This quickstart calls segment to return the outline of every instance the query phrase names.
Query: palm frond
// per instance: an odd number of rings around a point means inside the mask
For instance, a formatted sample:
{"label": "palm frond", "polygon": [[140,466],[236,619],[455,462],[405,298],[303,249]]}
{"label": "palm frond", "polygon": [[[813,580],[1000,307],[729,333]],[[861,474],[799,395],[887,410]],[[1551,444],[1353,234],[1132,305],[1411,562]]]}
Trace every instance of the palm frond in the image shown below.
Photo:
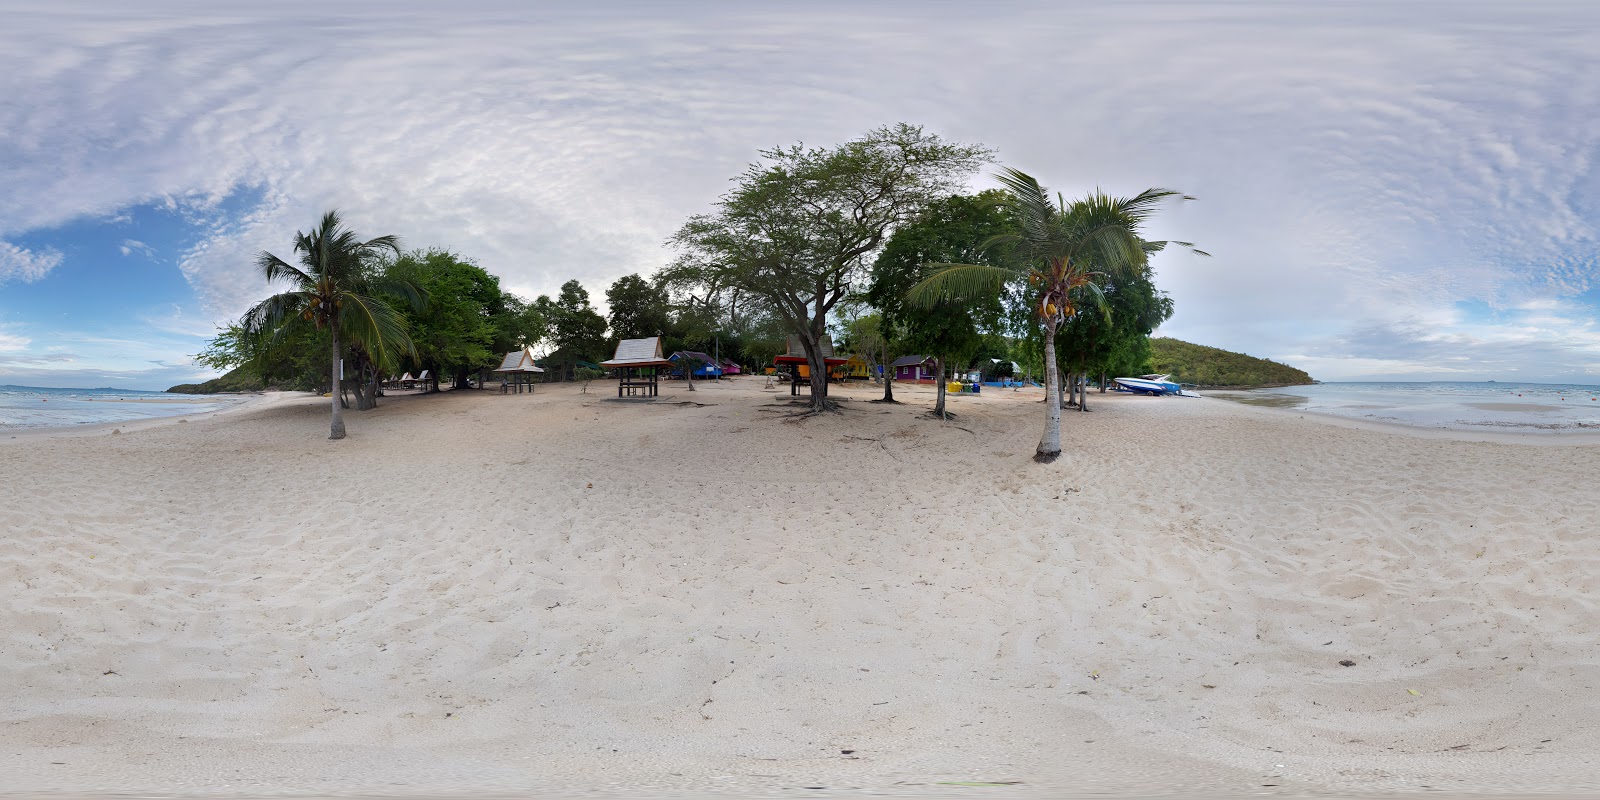
{"label": "palm frond", "polygon": [[1095,309],[1100,312],[1103,320],[1109,323],[1112,317],[1112,308],[1104,294],[1103,287],[1097,282],[1091,281],[1083,284],[1079,287],[1079,291],[1088,297]]}
{"label": "palm frond", "polygon": [[930,264],[939,270],[911,287],[906,296],[907,305],[918,308],[931,308],[944,299],[962,300],[998,294],[1005,284],[1019,276],[1019,271],[1011,268],[997,266],[953,264]]}
{"label": "palm frond", "polygon": [[366,290],[374,294],[387,294],[398,298],[414,310],[419,312],[424,310],[427,306],[429,299],[427,291],[409,280],[382,277],[368,283]]}
{"label": "palm frond", "polygon": [[259,334],[280,328],[287,319],[296,318],[310,304],[311,296],[302,290],[274,295],[261,301],[246,311],[240,321],[241,327],[251,334]]}
{"label": "palm frond", "polygon": [[285,278],[297,284],[303,289],[315,283],[314,279],[303,271],[269,252],[263,251],[257,255],[256,264],[269,283]]}
{"label": "palm frond", "polygon": [[340,298],[340,328],[348,337],[349,341],[362,343],[378,363],[386,364],[399,355],[415,355],[415,347],[407,331],[405,322],[393,308],[380,299],[356,293],[344,293]]}

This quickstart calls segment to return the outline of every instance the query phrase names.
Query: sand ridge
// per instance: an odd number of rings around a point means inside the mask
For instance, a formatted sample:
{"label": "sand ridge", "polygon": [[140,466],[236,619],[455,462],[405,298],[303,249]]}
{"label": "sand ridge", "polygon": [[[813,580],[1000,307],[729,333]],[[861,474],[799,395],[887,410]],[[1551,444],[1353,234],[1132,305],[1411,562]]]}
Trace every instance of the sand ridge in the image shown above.
{"label": "sand ridge", "polygon": [[1065,415],[1066,458],[1049,467],[1029,461],[1041,425],[1037,390],[954,398],[952,423],[927,419],[931,390],[900,388],[901,407],[869,403],[873,389],[847,390],[844,413],[795,420],[781,395],[749,377],[644,404],[609,401],[608,385],[543,387],[532,397],[469,392],[391,398],[378,412],[349,415],[350,440],[326,442],[326,400],[292,398],[238,414],[112,436],[0,441],[0,477],[13,499],[0,508],[0,582],[8,596],[0,649],[0,781],[8,791],[517,791],[791,793],[808,785],[896,794],[961,791],[940,782],[1022,781],[1009,792],[1595,791],[1597,785],[1595,602],[1600,564],[1594,529],[1600,449],[1533,447],[1395,435],[1216,401],[1092,396],[1093,413]]}

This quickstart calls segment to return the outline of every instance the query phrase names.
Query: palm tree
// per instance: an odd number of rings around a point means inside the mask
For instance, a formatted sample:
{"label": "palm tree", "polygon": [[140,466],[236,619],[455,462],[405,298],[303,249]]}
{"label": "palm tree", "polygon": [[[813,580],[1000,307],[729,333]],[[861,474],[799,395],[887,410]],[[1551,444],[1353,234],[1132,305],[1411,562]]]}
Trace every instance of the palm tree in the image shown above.
{"label": "palm tree", "polygon": [[264,299],[249,310],[242,319],[245,329],[259,335],[269,333],[278,339],[307,324],[329,329],[332,338],[331,393],[332,413],[330,439],[341,439],[347,436],[341,412],[341,341],[361,347],[379,364],[390,363],[395,355],[415,352],[401,317],[388,303],[373,295],[383,292],[394,294],[417,304],[421,293],[410,283],[375,279],[367,273],[372,259],[386,252],[399,255],[398,237],[384,236],[362,242],[355,233],[344,228],[337,211],[329,211],[309,234],[297,232],[294,244],[299,267],[263,250],[255,262],[269,283],[284,279],[295,288]]}
{"label": "palm tree", "polygon": [[[1102,283],[1144,267],[1148,253],[1163,248],[1168,242],[1147,242],[1139,237],[1139,228],[1164,200],[1175,197],[1194,199],[1168,189],[1148,189],[1132,198],[1116,198],[1097,191],[1069,205],[1058,194],[1054,201],[1035,178],[1009,167],[996,177],[1009,193],[1020,231],[992,237],[982,248],[1002,248],[1005,265],[937,264],[942,269],[912,287],[906,298],[910,305],[930,308],[942,299],[1000,294],[1009,283],[1022,282],[1043,330],[1046,377],[1046,426],[1034,459],[1048,464],[1060,456],[1060,404],[1056,401],[1060,384],[1054,340],[1058,326],[1078,312],[1077,302],[1086,301],[1103,308]],[[1171,242],[1192,249],[1191,242]]]}

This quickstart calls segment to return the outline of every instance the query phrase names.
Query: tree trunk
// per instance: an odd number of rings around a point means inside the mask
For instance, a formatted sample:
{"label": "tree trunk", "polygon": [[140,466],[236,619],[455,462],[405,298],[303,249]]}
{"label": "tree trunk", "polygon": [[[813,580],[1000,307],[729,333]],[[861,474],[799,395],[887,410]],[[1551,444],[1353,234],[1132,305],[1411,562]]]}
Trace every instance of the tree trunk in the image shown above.
{"label": "tree trunk", "polygon": [[1089,376],[1087,372],[1083,372],[1083,383],[1079,391],[1079,405],[1078,409],[1080,413],[1088,411],[1087,404],[1087,399],[1089,384]]}
{"label": "tree trunk", "polygon": [[1054,462],[1061,455],[1060,418],[1060,405],[1055,402],[1050,402],[1050,398],[1057,396],[1060,390],[1060,381],[1055,353],[1055,330],[1053,326],[1047,326],[1044,335],[1044,351],[1046,391],[1046,424],[1034,460],[1043,463]]}
{"label": "tree trunk", "polygon": [[1059,407],[1063,409],[1069,408],[1072,401],[1071,391],[1072,381],[1072,375],[1069,371],[1062,375],[1058,373],[1059,383],[1057,393]]}
{"label": "tree trunk", "polygon": [[882,362],[884,389],[884,395],[881,402],[892,403],[896,403],[893,394],[892,386],[893,380],[893,372],[888,358],[889,352],[886,342],[883,347],[883,357]]}
{"label": "tree trunk", "polygon": [[330,395],[332,399],[332,414],[329,439],[336,440],[346,438],[346,430],[342,417],[340,384],[341,374],[341,353],[336,323],[330,326],[332,343],[331,386]]}
{"label": "tree trunk", "polygon": [[809,405],[814,412],[829,408],[827,397],[827,367],[820,350],[820,342],[821,334],[815,332],[811,329],[806,329],[799,337],[806,354],[811,394]]}
{"label": "tree trunk", "polygon": [[948,419],[946,412],[946,395],[947,391],[944,373],[944,363],[942,359],[935,358],[935,366],[938,383],[936,405],[933,413],[943,419]]}

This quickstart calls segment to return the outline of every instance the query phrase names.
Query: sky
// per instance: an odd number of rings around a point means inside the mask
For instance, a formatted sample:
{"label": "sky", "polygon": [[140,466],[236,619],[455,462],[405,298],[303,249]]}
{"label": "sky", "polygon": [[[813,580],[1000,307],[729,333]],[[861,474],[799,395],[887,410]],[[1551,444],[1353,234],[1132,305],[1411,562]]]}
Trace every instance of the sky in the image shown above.
{"label": "sky", "polygon": [[664,242],[691,214],[706,211],[761,148],[798,142],[827,147],[900,120],[997,152],[973,187],[989,188],[997,166],[1018,167],[1070,197],[1097,188],[1125,196],[1158,185],[1199,198],[1160,213],[1148,237],[1194,240],[1212,259],[1172,251],[1156,256],[1157,283],[1175,298],[1176,314],[1159,333],[1290,363],[1323,380],[1512,380],[1600,383],[1600,3],[964,2],[354,2],[0,2],[0,384],[159,389],[213,375],[190,360],[214,331],[271,290],[252,265],[261,249],[281,254],[327,209],[338,208],[359,234],[397,234],[408,247],[447,247],[501,276],[504,287],[531,298],[576,277],[599,299],[618,276],[655,271],[672,257]]}

